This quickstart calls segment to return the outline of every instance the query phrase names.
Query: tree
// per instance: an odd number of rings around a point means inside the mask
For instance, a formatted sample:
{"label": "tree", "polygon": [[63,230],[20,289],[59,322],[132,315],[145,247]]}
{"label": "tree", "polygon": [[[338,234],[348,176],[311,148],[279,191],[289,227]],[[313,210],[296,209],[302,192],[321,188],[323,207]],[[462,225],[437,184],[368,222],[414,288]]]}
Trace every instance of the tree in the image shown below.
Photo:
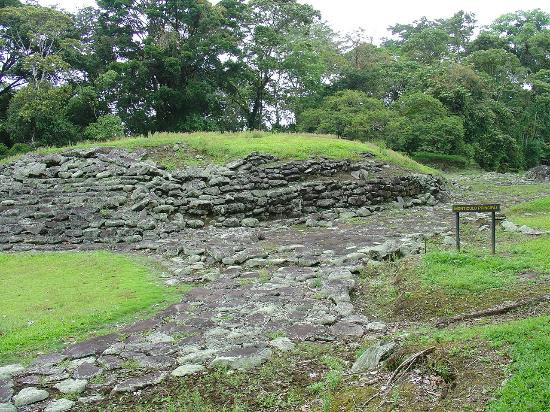
{"label": "tree", "polygon": [[443,30],[439,28],[427,28],[418,33],[412,34],[403,44],[402,49],[405,55],[413,60],[426,64],[430,64],[441,61],[449,56],[449,46],[451,42],[451,37]]}
{"label": "tree", "polygon": [[395,104],[395,109],[400,115],[388,124],[388,143],[391,148],[409,153],[420,151],[450,154],[468,154],[468,149],[464,143],[464,131],[462,120],[456,116],[450,116],[446,109],[440,101],[423,93],[414,93],[401,97]]}
{"label": "tree", "polygon": [[448,19],[438,19],[439,27],[447,33],[450,37],[450,42],[449,42],[451,50],[455,55],[459,56],[465,53],[468,44],[474,32],[476,20],[475,18],[475,14],[466,12],[461,10]]}
{"label": "tree", "polygon": [[323,101],[320,108],[309,109],[298,115],[298,129],[302,131],[333,134],[340,136],[365,140],[376,140],[385,138],[385,128],[393,116],[392,112],[387,108],[381,100],[375,99],[360,91],[344,90],[327,97]]}
{"label": "tree", "polygon": [[490,49],[477,51],[468,56],[467,63],[471,64],[477,72],[482,72],[487,74],[498,82],[509,83],[522,84],[525,79],[526,71],[519,60],[514,54],[502,49]]}
{"label": "tree", "polygon": [[64,13],[48,7],[32,6],[15,6],[0,8],[0,93],[5,93],[27,82],[33,82],[36,86],[47,81],[57,81],[70,67],[63,58],[62,51],[72,23],[71,17]]}
{"label": "tree", "polygon": [[[496,19],[490,27],[491,31],[500,37],[504,38],[508,44],[509,49],[516,54],[524,66],[528,67],[532,71],[536,71],[538,68],[545,67],[550,59],[547,52],[548,48],[543,54],[537,44],[539,41],[543,45],[548,45],[548,33],[550,29],[550,14],[539,9],[528,11],[521,11],[506,14]],[[531,50],[533,45],[535,50]]]}
{"label": "tree", "polygon": [[349,89],[360,90],[366,93],[370,96],[378,98],[383,98],[387,96],[392,86],[392,79],[389,73],[395,62],[392,56],[386,49],[378,47],[369,43],[360,43],[344,55],[345,60],[340,79],[335,82],[335,87],[339,89]]}
{"label": "tree", "polygon": [[85,138],[89,140],[103,141],[112,139],[118,137],[122,137],[124,134],[124,128],[121,119],[115,115],[105,115],[99,117],[96,122],[91,123],[85,128],[84,133]]}
{"label": "tree", "polygon": [[291,111],[297,97],[304,96],[321,88],[323,77],[328,71],[330,58],[336,52],[331,39],[333,33],[320,22],[320,14],[309,5],[301,4],[294,0],[283,1],[269,0],[253,0],[248,3],[248,8],[242,27],[243,35],[239,44],[239,53],[234,62],[228,62],[227,67],[228,76],[224,76],[224,88],[228,96],[240,110],[249,129],[258,129],[270,124],[280,125],[284,117],[291,118]]}
{"label": "tree", "polygon": [[68,86],[55,87],[47,83],[39,85],[29,85],[21,89],[16,93],[11,101],[7,113],[6,128],[14,143],[24,143],[41,146],[52,145],[65,145],[80,140],[79,129],[68,118],[66,111],[66,104],[72,95],[72,88]]}

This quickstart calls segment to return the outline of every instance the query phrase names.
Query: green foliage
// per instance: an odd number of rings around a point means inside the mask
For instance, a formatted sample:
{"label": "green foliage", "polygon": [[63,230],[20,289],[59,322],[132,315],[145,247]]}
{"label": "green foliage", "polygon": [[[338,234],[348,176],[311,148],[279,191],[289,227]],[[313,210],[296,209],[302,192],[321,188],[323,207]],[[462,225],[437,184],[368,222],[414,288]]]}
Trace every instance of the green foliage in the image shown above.
{"label": "green foliage", "polygon": [[368,97],[365,93],[358,91],[346,90],[337,93],[324,99],[320,108],[305,110],[298,119],[298,129],[305,132],[327,133],[364,140],[379,140],[384,137],[384,131],[393,114],[380,100]]}
{"label": "green foliage", "polygon": [[[151,277],[150,268],[128,257],[107,252],[57,252],[53,253],[38,253],[0,254],[2,302],[2,316],[0,320],[0,358],[5,358],[28,351],[34,351],[39,348],[55,346],[68,337],[80,337],[108,323],[120,320],[126,316],[150,308],[152,304],[164,302],[171,299],[172,294]],[[21,299],[21,290],[25,291],[25,299]]]}
{"label": "green foliage", "polygon": [[451,40],[450,36],[443,30],[439,28],[427,28],[410,36],[404,43],[402,49],[406,56],[421,63],[430,64],[440,61],[448,55],[449,51],[449,44]]}
{"label": "green foliage", "polygon": [[463,169],[468,167],[471,165],[471,161],[467,157],[463,156],[429,152],[416,152],[411,156],[417,162],[435,167],[446,170],[453,169]]}
{"label": "green foliage", "polygon": [[32,151],[32,147],[30,145],[22,143],[15,143],[8,151],[7,156],[15,156],[26,153]]}
{"label": "green foliage", "polygon": [[263,129],[329,133],[354,139],[384,141],[390,147],[410,153],[420,151],[464,156],[491,170],[517,170],[550,161],[550,83],[546,72],[550,69],[550,14],[541,10],[519,11],[501,16],[472,39],[477,26],[474,14],[460,11],[448,18],[430,20],[425,17],[413,22],[389,27],[395,36],[379,47],[368,42],[360,32],[347,36],[342,45],[315,9],[296,0],[223,0],[218,2],[190,0],[158,2],[98,1],[97,8],[85,8],[73,15],[51,8],[9,0],[0,7],[0,86],[0,142],[8,147],[19,141],[37,146],[63,145],[86,139],[101,141],[124,133],[145,134],[156,132],[235,131]]}
{"label": "green foliage", "polygon": [[86,139],[98,141],[107,141],[124,135],[124,128],[120,117],[113,115],[105,115],[99,117],[96,122],[91,123],[85,128],[84,133]]}
{"label": "green foliage", "polygon": [[14,142],[36,145],[65,145],[78,140],[78,128],[66,117],[66,104],[72,94],[71,86],[54,87],[46,83],[22,88],[14,95],[7,112],[6,128]]}
{"label": "green foliage", "polygon": [[510,136],[498,131],[485,133],[475,145],[475,161],[486,169],[499,171],[503,172],[509,170],[517,170],[521,168],[522,164],[522,154],[521,149],[517,141]]}
{"label": "green foliage", "polygon": [[412,153],[420,151],[435,152],[449,154],[463,154],[467,151],[464,141],[464,130],[462,120],[456,116],[449,116],[446,109],[440,101],[423,93],[415,93],[401,97],[396,103],[396,110],[401,116],[390,123],[388,134],[388,144],[392,149]]}

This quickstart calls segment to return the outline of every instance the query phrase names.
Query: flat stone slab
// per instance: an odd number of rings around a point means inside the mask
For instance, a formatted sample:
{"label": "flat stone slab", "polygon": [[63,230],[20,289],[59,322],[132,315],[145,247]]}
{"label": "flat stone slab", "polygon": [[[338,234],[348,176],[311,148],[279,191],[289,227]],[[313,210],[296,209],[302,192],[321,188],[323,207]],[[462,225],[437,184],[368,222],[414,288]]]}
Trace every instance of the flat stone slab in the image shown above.
{"label": "flat stone slab", "polygon": [[377,367],[381,360],[393,350],[396,346],[394,342],[385,343],[377,342],[367,349],[365,351],[355,362],[352,366],[351,371],[353,373],[357,373],[364,372],[368,371]]}
{"label": "flat stone slab", "polygon": [[171,374],[172,376],[181,377],[194,374],[201,372],[205,370],[205,368],[203,365],[195,364],[186,364],[188,365],[184,365],[180,366],[174,370]]}
{"label": "flat stone slab", "polygon": [[118,341],[118,335],[114,334],[92,338],[86,341],[70,346],[65,350],[63,354],[73,359],[77,359],[100,354],[113,344]]}
{"label": "flat stone slab", "polygon": [[103,370],[92,363],[86,362],[78,366],[75,370],[73,374],[73,376],[77,379],[89,379],[101,373],[102,371]]}
{"label": "flat stone slab", "polygon": [[11,380],[5,379],[0,379],[0,403],[4,402],[8,402],[11,398],[13,394],[13,383]]}
{"label": "flat stone slab", "polygon": [[63,381],[58,383],[53,386],[62,393],[69,394],[75,393],[79,393],[83,392],[87,384],[87,380],[75,379],[67,379]]}
{"label": "flat stone slab", "polygon": [[13,404],[9,403],[0,403],[0,412],[16,412],[16,408]]}
{"label": "flat stone slab", "polygon": [[28,387],[23,389],[13,398],[15,406],[18,407],[32,404],[43,400],[48,398],[50,394],[46,391],[33,387]]}
{"label": "flat stone slab", "polygon": [[113,392],[132,392],[139,389],[149,386],[159,384],[166,376],[166,372],[153,372],[142,376],[128,379],[118,384],[114,387]]}
{"label": "flat stone slab", "polygon": [[283,337],[279,337],[269,342],[269,345],[281,351],[287,351],[292,350],[295,346],[295,345],[289,338]]}
{"label": "flat stone slab", "polygon": [[22,365],[18,364],[14,364],[10,365],[7,365],[0,367],[0,379],[4,379],[9,378],[20,373],[25,369]]}
{"label": "flat stone slab", "polygon": [[48,404],[44,410],[44,412],[63,412],[68,411],[74,406],[75,402],[71,400],[62,398],[51,402]]}

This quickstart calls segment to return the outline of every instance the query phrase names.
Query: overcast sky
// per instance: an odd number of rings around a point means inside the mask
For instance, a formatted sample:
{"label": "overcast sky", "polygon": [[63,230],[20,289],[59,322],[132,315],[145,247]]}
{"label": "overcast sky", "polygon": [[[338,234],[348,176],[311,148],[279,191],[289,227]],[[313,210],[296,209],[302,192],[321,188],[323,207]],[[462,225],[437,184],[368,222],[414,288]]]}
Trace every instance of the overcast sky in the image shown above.
{"label": "overcast sky", "polygon": [[[388,26],[397,23],[409,23],[423,16],[433,19],[449,17],[460,9],[475,13],[479,24],[486,25],[500,15],[518,10],[525,10],[537,8],[550,12],[550,0],[463,0],[458,1],[438,0],[378,0],[374,1],[364,0],[301,0],[301,2],[310,4],[321,12],[323,17],[335,30],[343,33],[353,31],[361,27],[368,36],[372,36],[375,42],[389,34],[386,30]],[[68,10],[74,11],[79,8],[96,4],[94,0],[38,0],[41,5],[57,5]]]}

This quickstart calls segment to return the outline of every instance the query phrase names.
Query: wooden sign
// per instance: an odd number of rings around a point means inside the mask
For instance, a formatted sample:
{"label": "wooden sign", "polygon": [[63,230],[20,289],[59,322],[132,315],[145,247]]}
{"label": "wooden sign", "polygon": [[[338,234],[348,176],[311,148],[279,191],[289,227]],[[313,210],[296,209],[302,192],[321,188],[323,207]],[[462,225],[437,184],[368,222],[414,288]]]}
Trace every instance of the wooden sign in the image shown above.
{"label": "wooden sign", "polygon": [[453,205],[452,210],[454,212],[495,212],[500,211],[500,204],[471,204],[469,205]]}
{"label": "wooden sign", "polygon": [[490,212],[492,217],[491,232],[491,248],[492,254],[495,254],[496,248],[496,212],[500,210],[500,204],[465,204],[463,205],[453,205],[451,210],[455,213],[456,219],[456,247],[459,252],[460,250],[460,223],[459,216],[461,212]]}

